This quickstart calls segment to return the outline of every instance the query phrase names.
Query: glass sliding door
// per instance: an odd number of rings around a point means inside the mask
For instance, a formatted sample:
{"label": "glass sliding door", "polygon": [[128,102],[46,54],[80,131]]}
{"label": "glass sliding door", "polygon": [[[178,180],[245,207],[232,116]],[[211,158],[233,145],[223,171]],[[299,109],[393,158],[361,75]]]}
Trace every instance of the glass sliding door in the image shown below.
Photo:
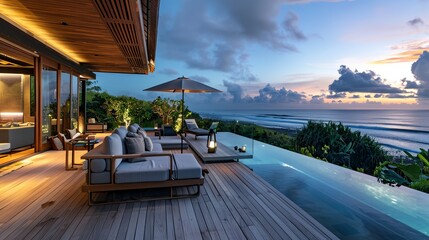
{"label": "glass sliding door", "polygon": [[78,78],[76,75],[72,75],[71,86],[71,122],[72,128],[78,128],[79,110],[79,85]]}
{"label": "glass sliding door", "polygon": [[71,78],[71,74],[67,72],[61,72],[61,78],[60,99],[60,110],[61,108],[60,115],[60,132],[65,133],[67,129],[71,129]]}
{"label": "glass sliding door", "polygon": [[47,66],[43,66],[42,71],[42,106],[42,143],[48,143],[48,136],[56,135],[58,132],[57,110],[57,70]]}

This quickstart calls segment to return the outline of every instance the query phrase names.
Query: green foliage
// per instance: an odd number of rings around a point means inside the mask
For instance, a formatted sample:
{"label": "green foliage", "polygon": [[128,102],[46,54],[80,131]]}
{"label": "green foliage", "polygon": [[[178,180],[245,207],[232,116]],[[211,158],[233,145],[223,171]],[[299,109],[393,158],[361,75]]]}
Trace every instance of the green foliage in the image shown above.
{"label": "green foliage", "polygon": [[[420,168],[418,164],[408,164],[396,163],[389,161],[385,161],[375,168],[374,172],[374,176],[375,176],[380,180],[378,181],[382,181],[385,176],[384,174],[383,176],[383,171],[387,171],[386,169],[393,171],[403,178],[406,182],[417,181],[421,176],[421,172]],[[387,181],[388,183],[389,179],[384,179],[386,183]],[[409,185],[409,182],[408,184],[405,185]]]}
{"label": "green foliage", "polygon": [[416,181],[411,183],[411,187],[414,189],[424,192],[429,193],[429,180],[427,179],[422,178]]}
{"label": "green foliage", "polygon": [[368,174],[373,173],[375,169],[379,164],[381,162],[387,161],[389,158],[387,154],[376,141],[366,135],[362,135],[359,131],[352,132],[350,128],[340,123],[328,122],[328,123],[309,121],[307,125],[300,131],[298,133],[295,140],[295,150],[299,153],[301,148],[307,148],[314,147],[315,151],[314,152],[313,157],[321,159],[325,159],[329,162],[342,166],[346,166],[355,170],[359,169]]}

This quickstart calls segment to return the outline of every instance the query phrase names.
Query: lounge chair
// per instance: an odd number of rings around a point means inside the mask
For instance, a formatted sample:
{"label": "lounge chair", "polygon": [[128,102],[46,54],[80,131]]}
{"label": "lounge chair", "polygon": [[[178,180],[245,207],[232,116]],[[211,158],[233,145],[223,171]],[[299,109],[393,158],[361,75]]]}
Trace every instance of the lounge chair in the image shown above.
{"label": "lounge chair", "polygon": [[188,133],[193,134],[195,135],[195,139],[197,139],[198,136],[207,136],[209,133],[210,128],[211,130],[212,128],[215,132],[219,122],[213,122],[210,127],[209,130],[204,129],[198,127],[197,123],[196,123],[195,119],[185,119],[186,128],[185,131],[185,138],[187,134]]}

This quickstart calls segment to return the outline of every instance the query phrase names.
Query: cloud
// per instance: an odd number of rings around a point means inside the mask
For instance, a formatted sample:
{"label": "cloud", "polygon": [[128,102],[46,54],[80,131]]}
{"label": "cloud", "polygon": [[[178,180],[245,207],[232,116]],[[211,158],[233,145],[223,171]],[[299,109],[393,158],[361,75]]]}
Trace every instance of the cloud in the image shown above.
{"label": "cloud", "polygon": [[[244,93],[242,87],[238,84],[224,80],[224,86],[227,88],[227,92],[230,97],[229,99],[234,103],[307,103],[305,95],[292,90],[288,90],[284,88],[277,89],[269,84],[259,90],[259,95],[252,97],[247,95],[243,97]],[[224,100],[228,101],[228,96]]]}
{"label": "cloud", "polygon": [[[179,10],[163,13],[159,25],[159,46],[158,54],[170,59],[182,62],[189,68],[204,70],[212,70],[230,74],[232,80],[255,81],[259,79],[251,72],[250,67],[246,64],[246,60],[249,56],[247,47],[251,45],[258,45],[274,51],[298,51],[293,42],[304,40],[306,36],[298,27],[299,16],[291,12],[283,16],[282,5],[287,3],[283,0],[273,0],[268,4],[263,0],[254,0],[251,4],[246,0],[235,0],[201,1],[183,0],[179,5]],[[284,19],[283,23],[279,23],[277,19]]]}
{"label": "cloud", "polygon": [[372,71],[362,72],[358,72],[356,69],[354,72],[348,68],[343,64],[338,71],[340,75],[339,79],[333,81],[333,83],[329,85],[329,90],[332,92],[354,92],[377,93],[400,93],[405,92],[402,90],[383,83],[381,78]]}
{"label": "cloud", "polygon": [[316,95],[312,96],[312,97],[310,101],[310,103],[317,104],[323,104],[324,102],[324,97],[326,96],[322,95]]}
{"label": "cloud", "polygon": [[356,99],[360,98],[360,95],[353,95],[349,98]]}
{"label": "cloud", "polygon": [[173,69],[169,68],[166,68],[162,69],[158,71],[157,72],[161,74],[168,75],[179,75],[179,72]]}
{"label": "cloud", "polygon": [[405,78],[401,79],[402,85],[403,87],[404,85],[404,89],[416,89],[420,88],[420,87],[416,81],[406,80],[408,79]]}
{"label": "cloud", "polygon": [[421,25],[425,25],[424,24],[423,20],[419,17],[417,18],[415,18],[411,20],[407,21],[407,25],[408,24],[412,26],[417,26],[417,27]]}
{"label": "cloud", "polygon": [[227,93],[229,93],[232,97],[232,102],[237,103],[241,102],[243,93],[243,91],[240,85],[235,83],[229,82],[224,80],[223,83],[224,85],[227,89]]}
{"label": "cloud", "polygon": [[284,19],[283,26],[284,28],[290,37],[291,37],[298,40],[306,40],[307,38],[301,30],[299,29],[298,24],[299,17],[296,14],[292,12],[288,12],[288,13],[285,20]]}
{"label": "cloud", "polygon": [[365,98],[371,98],[371,96],[372,95],[369,94],[365,95]]}
{"label": "cloud", "polygon": [[400,99],[407,98],[415,98],[418,96],[412,95],[405,95],[394,93],[393,94],[389,94],[384,96],[384,97],[389,98],[402,98]]}
{"label": "cloud", "polygon": [[429,96],[429,53],[428,51],[424,51],[420,56],[418,60],[412,64],[411,70],[414,76],[420,83],[417,94],[419,98],[428,98]]}
{"label": "cloud", "polygon": [[376,94],[375,93],[374,98],[379,98],[383,97],[383,94]]}
{"label": "cloud", "polygon": [[331,93],[331,94],[326,96],[326,98],[331,99],[345,98],[346,97],[346,93],[342,92],[338,93]]}
{"label": "cloud", "polygon": [[391,46],[390,49],[393,51],[399,51],[401,52],[395,54],[391,57],[380,60],[373,61],[372,64],[381,64],[392,63],[411,62],[416,61],[424,50],[429,51],[429,40],[418,40],[416,41],[412,41],[396,45]]}
{"label": "cloud", "polygon": [[284,87],[278,90],[274,87],[273,87],[269,84],[268,83],[265,87],[259,90],[259,96],[254,97],[254,101],[258,103],[301,103],[306,102],[305,97],[306,99],[306,96],[302,94],[295,91],[285,89]]}

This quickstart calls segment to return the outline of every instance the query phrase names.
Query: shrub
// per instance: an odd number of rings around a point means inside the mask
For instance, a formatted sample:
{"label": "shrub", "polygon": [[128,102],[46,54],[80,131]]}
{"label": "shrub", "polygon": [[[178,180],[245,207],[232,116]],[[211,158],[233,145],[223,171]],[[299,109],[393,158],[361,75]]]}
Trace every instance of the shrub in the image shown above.
{"label": "shrub", "polygon": [[307,148],[314,147],[313,157],[321,159],[325,159],[329,162],[356,170],[362,171],[368,174],[372,174],[379,163],[389,160],[389,158],[387,154],[375,140],[366,135],[362,135],[358,130],[354,132],[349,128],[340,123],[328,122],[328,123],[309,121],[307,125],[297,134],[295,142],[295,151],[299,152],[303,148]]}

